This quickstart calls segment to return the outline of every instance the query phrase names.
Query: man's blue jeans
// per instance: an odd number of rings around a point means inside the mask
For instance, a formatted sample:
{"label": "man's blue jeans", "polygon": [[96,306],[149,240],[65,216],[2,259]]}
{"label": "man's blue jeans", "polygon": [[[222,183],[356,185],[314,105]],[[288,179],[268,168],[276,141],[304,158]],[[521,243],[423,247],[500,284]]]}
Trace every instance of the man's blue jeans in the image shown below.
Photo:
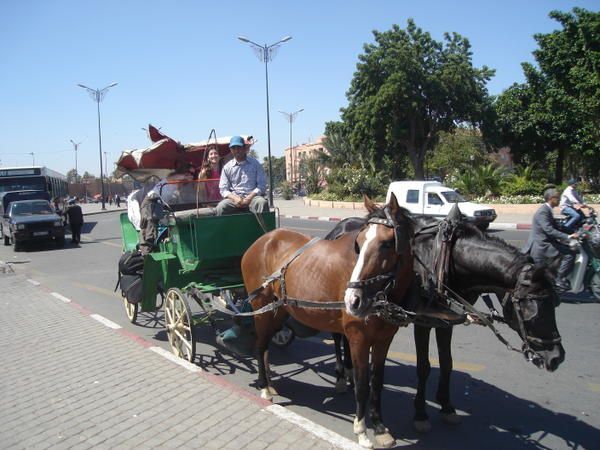
{"label": "man's blue jeans", "polygon": [[565,206],[561,212],[569,217],[569,218],[565,224],[565,228],[571,232],[575,232],[580,221],[581,221],[582,217],[579,211],[569,206]]}

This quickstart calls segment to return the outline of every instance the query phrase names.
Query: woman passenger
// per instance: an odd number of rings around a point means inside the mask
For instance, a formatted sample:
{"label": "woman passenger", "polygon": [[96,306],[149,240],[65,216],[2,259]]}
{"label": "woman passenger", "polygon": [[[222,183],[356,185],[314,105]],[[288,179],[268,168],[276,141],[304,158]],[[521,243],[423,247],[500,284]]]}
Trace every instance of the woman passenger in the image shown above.
{"label": "woman passenger", "polygon": [[219,191],[219,182],[220,176],[223,166],[223,162],[216,148],[213,148],[209,150],[206,161],[203,164],[198,176],[198,180],[207,180],[204,182],[206,195],[204,200],[207,202],[219,202],[222,198]]}

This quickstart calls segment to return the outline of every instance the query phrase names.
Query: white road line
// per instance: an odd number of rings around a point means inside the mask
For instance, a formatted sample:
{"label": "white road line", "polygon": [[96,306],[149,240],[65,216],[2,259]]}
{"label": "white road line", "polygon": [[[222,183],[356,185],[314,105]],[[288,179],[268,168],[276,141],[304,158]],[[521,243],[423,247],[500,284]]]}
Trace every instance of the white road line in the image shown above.
{"label": "white road line", "polygon": [[277,404],[266,407],[265,409],[275,415],[285,420],[298,426],[319,438],[328,442],[337,448],[357,450],[365,450],[359,444],[352,441],[291,411]]}
{"label": "white road line", "polygon": [[179,365],[189,371],[194,373],[203,371],[202,369],[195,365],[183,359],[176,356],[170,352],[159,347],[150,347],[149,349],[154,352],[174,363]]}
{"label": "white road line", "polygon": [[91,317],[102,324],[112,329],[118,329],[122,328],[121,326],[100,315],[96,314],[91,314],[90,317]]}
{"label": "white road line", "polygon": [[70,303],[71,301],[70,299],[65,297],[58,293],[54,292],[53,292],[49,295],[51,295],[56,298],[66,303]]}
{"label": "white road line", "polygon": [[39,286],[41,283],[35,280],[31,279],[27,279],[28,282],[35,286]]}

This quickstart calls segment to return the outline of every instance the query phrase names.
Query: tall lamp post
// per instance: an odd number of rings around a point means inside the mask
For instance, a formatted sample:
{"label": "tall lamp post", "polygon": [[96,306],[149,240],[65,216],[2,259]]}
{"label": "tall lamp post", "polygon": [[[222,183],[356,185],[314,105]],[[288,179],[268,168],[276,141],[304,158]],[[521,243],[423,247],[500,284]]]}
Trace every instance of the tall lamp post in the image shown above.
{"label": "tall lamp post", "polygon": [[239,36],[238,39],[243,42],[250,44],[260,61],[264,62],[265,66],[266,98],[267,126],[268,159],[269,177],[269,205],[272,209],[274,205],[273,200],[273,183],[272,164],[271,153],[270,130],[269,96],[268,69],[268,62],[274,58],[279,45],[292,39],[292,37],[288,36],[271,45],[261,45],[243,36]]}
{"label": "tall lamp post", "polygon": [[29,152],[31,153],[27,153],[32,156],[32,166],[35,166],[35,153],[33,152]]}
{"label": "tall lamp post", "polygon": [[76,143],[73,139],[69,139],[72,144],[74,148],[75,154],[75,183],[78,183],[78,173],[77,154],[78,148],[81,143],[81,142]]}
{"label": "tall lamp post", "polygon": [[76,85],[86,90],[91,97],[97,104],[98,125],[99,145],[100,169],[101,193],[101,198],[102,210],[106,210],[105,203],[104,176],[103,172],[102,155],[101,127],[100,112],[100,103],[103,99],[109,89],[119,84],[115,82],[101,89],[93,89],[81,84]]}
{"label": "tall lamp post", "polygon": [[290,126],[289,137],[290,135],[290,142],[289,146],[290,150],[290,159],[291,163],[290,174],[292,189],[294,185],[294,160],[295,162],[292,146],[292,125],[297,115],[304,110],[303,108],[291,113],[282,111],[278,111],[285,116],[289,122]]}

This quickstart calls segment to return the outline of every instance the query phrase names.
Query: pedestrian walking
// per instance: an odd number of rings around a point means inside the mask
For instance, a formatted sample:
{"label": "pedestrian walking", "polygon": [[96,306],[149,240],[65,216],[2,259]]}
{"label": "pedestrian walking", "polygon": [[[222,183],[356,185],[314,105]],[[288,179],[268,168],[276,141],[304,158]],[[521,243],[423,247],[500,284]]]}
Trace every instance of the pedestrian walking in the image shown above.
{"label": "pedestrian walking", "polygon": [[116,193],[115,198],[116,207],[120,207],[121,199],[119,195],[117,194]]}
{"label": "pedestrian walking", "polygon": [[84,221],[82,210],[80,206],[76,203],[76,199],[74,198],[69,200],[67,209],[66,213],[71,231],[72,239],[71,243],[79,244],[81,236],[81,229],[83,225]]}

